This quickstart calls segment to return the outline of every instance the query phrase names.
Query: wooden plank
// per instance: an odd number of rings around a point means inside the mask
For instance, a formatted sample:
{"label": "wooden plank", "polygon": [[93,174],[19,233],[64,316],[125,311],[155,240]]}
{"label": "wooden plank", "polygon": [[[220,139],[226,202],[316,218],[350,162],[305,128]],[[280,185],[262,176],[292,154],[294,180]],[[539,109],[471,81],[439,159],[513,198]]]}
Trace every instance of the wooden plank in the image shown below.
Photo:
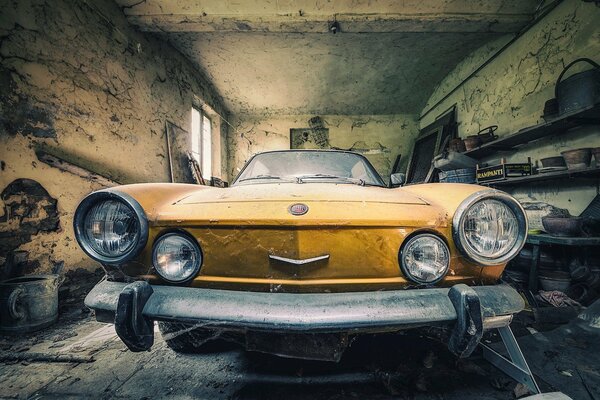
{"label": "wooden plank", "polygon": [[92,181],[106,187],[111,187],[120,185],[120,183],[80,166],[48,153],[42,150],[38,150],[36,153],[37,158],[41,161],[64,172],[71,173],[84,179]]}

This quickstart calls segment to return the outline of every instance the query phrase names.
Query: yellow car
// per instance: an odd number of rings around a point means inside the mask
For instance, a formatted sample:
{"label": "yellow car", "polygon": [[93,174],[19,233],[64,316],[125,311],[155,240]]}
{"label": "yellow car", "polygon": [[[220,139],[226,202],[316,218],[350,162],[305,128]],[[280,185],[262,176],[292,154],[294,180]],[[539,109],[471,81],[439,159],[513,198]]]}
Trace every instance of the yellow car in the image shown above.
{"label": "yellow car", "polygon": [[519,252],[526,238],[527,224],[523,209],[512,197],[502,192],[475,185],[437,183],[388,188],[364,156],[346,151],[292,150],[260,153],[249,160],[229,189],[169,183],[127,185],[94,192],[82,200],[75,213],[74,226],[78,243],[91,258],[102,263],[107,275],[86,297],[86,305],[96,311],[97,320],[114,323],[118,335],[132,351],[143,351],[152,347],[155,320],[167,344],[176,351],[203,351],[216,338],[235,338],[250,350],[310,359],[339,360],[350,341],[359,334],[397,331],[418,327],[437,326],[447,328],[449,349],[461,358],[469,355],[478,344],[485,329],[508,326],[513,315],[525,307],[521,296],[512,288],[497,282],[507,262]]}

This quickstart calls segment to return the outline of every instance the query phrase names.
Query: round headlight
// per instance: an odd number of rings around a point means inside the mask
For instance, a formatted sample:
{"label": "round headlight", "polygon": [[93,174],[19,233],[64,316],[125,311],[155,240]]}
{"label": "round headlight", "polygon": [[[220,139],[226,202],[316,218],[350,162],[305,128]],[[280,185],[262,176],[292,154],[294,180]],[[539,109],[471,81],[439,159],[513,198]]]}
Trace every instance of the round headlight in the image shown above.
{"label": "round headlight", "polygon": [[524,245],[527,229],[527,223],[525,215],[519,203],[507,194],[495,191],[477,192],[462,203],[456,213],[453,222],[453,228],[455,241],[462,253],[475,262],[485,265],[496,265],[506,262],[516,255]]}
{"label": "round headlight", "polygon": [[188,237],[178,233],[170,233],[159,238],[154,247],[153,254],[153,264],[158,274],[164,279],[169,282],[183,282],[191,278],[196,275],[202,263],[202,255],[199,247],[195,241]]}
{"label": "round headlight", "polygon": [[130,251],[135,245],[139,236],[139,225],[135,213],[126,205],[120,201],[108,200],[96,204],[87,212],[84,218],[84,237],[88,244],[100,255],[111,258],[118,257]]}
{"label": "round headlight", "polygon": [[143,210],[137,201],[127,194],[109,190],[103,190],[91,194],[82,201],[75,212],[74,223],[75,236],[82,249],[91,257],[100,262],[114,265],[124,263],[137,255],[146,244],[148,233],[147,221]]}
{"label": "round headlight", "polygon": [[431,284],[437,282],[445,276],[448,270],[450,261],[450,255],[448,247],[442,239],[432,234],[421,234],[410,238],[401,251],[401,265],[403,273],[410,279],[418,283],[427,284]]}

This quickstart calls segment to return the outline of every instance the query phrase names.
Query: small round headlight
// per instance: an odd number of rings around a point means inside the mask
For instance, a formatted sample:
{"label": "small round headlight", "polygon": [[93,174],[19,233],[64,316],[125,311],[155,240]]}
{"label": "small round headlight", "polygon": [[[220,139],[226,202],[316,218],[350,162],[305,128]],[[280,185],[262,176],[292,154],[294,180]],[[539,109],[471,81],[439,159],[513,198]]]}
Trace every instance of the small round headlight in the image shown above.
{"label": "small round headlight", "polygon": [[164,279],[169,282],[180,283],[188,280],[196,275],[202,263],[202,255],[199,246],[190,238],[184,235],[177,233],[169,233],[159,238],[154,246],[153,255],[153,264],[158,274]]}
{"label": "small round headlight", "polygon": [[438,237],[432,234],[421,234],[413,237],[404,245],[401,251],[401,265],[403,273],[410,279],[418,283],[427,284],[432,284],[442,279],[446,274],[448,270],[450,261],[450,253],[448,248],[444,241]]}
{"label": "small round headlight", "polygon": [[465,200],[456,212],[453,221],[453,232],[456,245],[462,253],[473,261],[485,265],[497,265],[508,261],[520,251],[525,242],[527,230],[527,221],[523,210],[517,201],[510,196],[502,192],[490,190],[476,193]]}

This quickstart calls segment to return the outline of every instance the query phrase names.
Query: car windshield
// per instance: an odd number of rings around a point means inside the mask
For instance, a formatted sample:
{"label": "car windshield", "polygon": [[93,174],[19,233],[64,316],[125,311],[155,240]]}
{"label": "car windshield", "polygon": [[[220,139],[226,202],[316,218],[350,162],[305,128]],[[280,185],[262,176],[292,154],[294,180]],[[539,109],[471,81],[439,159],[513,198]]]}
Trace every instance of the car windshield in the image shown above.
{"label": "car windshield", "polygon": [[289,182],[302,183],[316,182],[343,183],[366,185],[384,186],[383,181],[368,161],[362,156],[347,152],[325,151],[283,151],[279,152],[271,152],[259,154],[252,158],[244,168],[234,184],[269,183]]}

